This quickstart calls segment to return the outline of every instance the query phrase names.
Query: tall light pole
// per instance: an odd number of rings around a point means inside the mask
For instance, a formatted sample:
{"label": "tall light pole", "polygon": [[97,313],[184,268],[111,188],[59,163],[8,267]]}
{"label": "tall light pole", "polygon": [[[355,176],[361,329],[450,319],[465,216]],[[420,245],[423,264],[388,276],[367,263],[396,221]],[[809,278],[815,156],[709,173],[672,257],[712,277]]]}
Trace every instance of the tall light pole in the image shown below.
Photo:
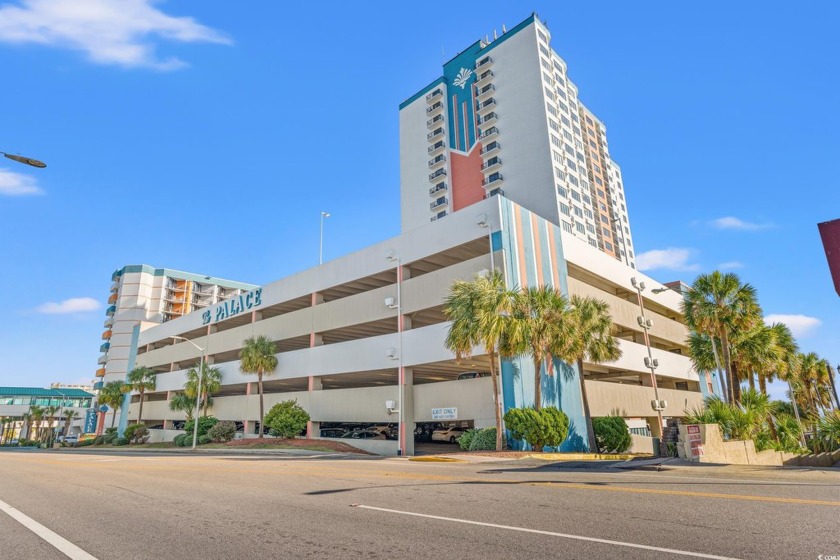
{"label": "tall light pole", "polygon": [[324,223],[324,219],[330,217],[330,213],[321,210],[320,225],[320,232],[319,255],[319,265],[323,263],[323,239]]}
{"label": "tall light pole", "polygon": [[646,367],[650,369],[651,381],[654,391],[655,400],[652,403],[652,407],[657,413],[659,427],[660,441],[661,441],[663,426],[663,420],[662,411],[664,407],[663,402],[659,398],[657,381],[655,375],[655,370],[658,365],[658,360],[653,358],[648,330],[652,327],[652,322],[646,318],[642,295],[642,291],[646,288],[644,282],[637,282],[636,277],[631,277],[631,283],[636,290],[641,314],[638,318],[638,322],[643,331],[644,340],[648,355],[644,361]]}
{"label": "tall light pole", "polygon": [[396,263],[397,285],[397,290],[396,303],[389,304],[388,307],[397,310],[398,330],[398,408],[398,456],[405,456],[405,444],[404,411],[404,377],[403,354],[402,340],[403,324],[403,320],[401,304],[401,290],[402,274],[401,259],[397,257],[392,252],[387,255],[386,259]]}
{"label": "tall light pole", "polygon": [[205,349],[199,346],[191,340],[180,336],[171,336],[171,338],[188,342],[201,352],[198,376],[198,383],[196,401],[196,410],[194,420],[194,424],[192,446],[192,450],[196,450],[197,440],[197,432],[199,420],[201,397],[202,382],[204,371],[205,353]]}
{"label": "tall light pole", "polygon": [[44,168],[47,166],[44,162],[34,159],[23,156],[8,153],[0,151],[0,155],[1,154],[7,158],[20,163],[38,168]]}

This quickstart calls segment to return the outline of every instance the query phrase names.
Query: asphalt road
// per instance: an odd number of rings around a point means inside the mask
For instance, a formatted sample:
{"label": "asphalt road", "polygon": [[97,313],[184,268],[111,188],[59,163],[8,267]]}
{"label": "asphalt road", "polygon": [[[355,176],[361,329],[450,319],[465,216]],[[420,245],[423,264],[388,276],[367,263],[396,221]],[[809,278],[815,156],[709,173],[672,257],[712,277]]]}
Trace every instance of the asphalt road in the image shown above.
{"label": "asphalt road", "polygon": [[176,559],[371,558],[523,559],[540,558],[679,558],[811,559],[840,557],[840,473],[828,470],[721,469],[701,466],[656,472],[530,461],[447,463],[410,462],[404,459],[345,459],[333,457],[239,455],[235,456],[177,455],[147,453],[81,452],[1,452],[0,462],[0,559],[67,558],[8,512],[10,507],[97,559]]}

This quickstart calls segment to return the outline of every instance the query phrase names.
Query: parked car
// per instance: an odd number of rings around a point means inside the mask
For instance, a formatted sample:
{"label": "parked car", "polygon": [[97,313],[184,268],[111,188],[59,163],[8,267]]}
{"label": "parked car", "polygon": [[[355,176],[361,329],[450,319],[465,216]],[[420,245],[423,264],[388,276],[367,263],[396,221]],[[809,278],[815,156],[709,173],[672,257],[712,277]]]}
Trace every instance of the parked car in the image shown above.
{"label": "parked car", "polygon": [[382,424],[380,425],[375,425],[366,429],[378,432],[384,435],[388,439],[398,439],[398,426],[391,424]]}
{"label": "parked car", "polygon": [[322,428],[320,431],[320,437],[333,438],[339,438],[344,436],[347,432],[347,430],[340,428]]}
{"label": "parked car", "polygon": [[460,374],[457,379],[460,380],[467,379],[471,379],[484,377],[488,377],[491,375],[487,372],[467,371],[469,372],[464,372]]}
{"label": "parked car", "polygon": [[79,437],[75,435],[69,435],[64,437],[63,442],[69,445],[73,445],[78,443],[79,441]]}
{"label": "parked car", "polygon": [[382,440],[387,439],[385,435],[379,432],[372,430],[356,430],[358,431],[353,431],[346,434],[340,437],[347,439],[377,439]]}
{"label": "parked car", "polygon": [[434,431],[432,435],[432,441],[439,441],[455,443],[459,437],[465,433],[470,428],[456,427],[446,427]]}

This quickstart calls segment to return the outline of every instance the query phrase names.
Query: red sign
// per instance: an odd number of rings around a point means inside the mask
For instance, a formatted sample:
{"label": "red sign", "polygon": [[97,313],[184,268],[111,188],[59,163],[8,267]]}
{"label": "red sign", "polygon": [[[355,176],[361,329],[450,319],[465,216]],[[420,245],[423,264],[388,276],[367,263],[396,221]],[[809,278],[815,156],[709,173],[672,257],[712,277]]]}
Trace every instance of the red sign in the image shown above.
{"label": "red sign", "polygon": [[698,441],[691,441],[690,443],[691,453],[692,457],[704,457],[704,448],[702,444]]}
{"label": "red sign", "polygon": [[819,223],[818,226],[822,240],[831,275],[834,283],[835,290],[840,296],[840,219],[836,219],[828,222]]}
{"label": "red sign", "polygon": [[699,434],[700,432],[700,426],[698,425],[688,425],[687,428],[687,433],[692,434]]}

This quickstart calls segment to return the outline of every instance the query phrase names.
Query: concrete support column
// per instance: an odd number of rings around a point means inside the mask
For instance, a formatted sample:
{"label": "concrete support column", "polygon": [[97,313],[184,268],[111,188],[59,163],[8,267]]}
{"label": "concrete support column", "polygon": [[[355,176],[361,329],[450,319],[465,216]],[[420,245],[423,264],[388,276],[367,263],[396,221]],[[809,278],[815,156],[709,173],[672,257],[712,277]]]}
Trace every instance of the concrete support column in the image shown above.
{"label": "concrete support column", "polygon": [[415,452],[414,437],[414,431],[416,426],[415,421],[413,391],[413,368],[403,368],[403,382],[402,393],[403,401],[400,405],[402,412],[402,421],[401,432],[403,439],[403,447],[406,456],[414,456]]}
{"label": "concrete support column", "polygon": [[[310,348],[312,348],[323,345],[323,339],[321,334],[315,332],[314,321],[314,317],[317,305],[324,302],[323,294],[315,292],[311,294],[312,320],[310,332]],[[312,401],[312,397],[311,393],[322,389],[322,383],[321,378],[310,375],[308,378],[308,391],[310,394],[310,404]],[[320,422],[311,420],[307,424],[307,439],[311,439],[316,437],[320,437]]]}
{"label": "concrete support column", "polygon": [[251,318],[251,322],[254,323],[258,322],[258,321],[262,320],[262,312],[260,311],[252,311]]}
{"label": "concrete support column", "polygon": [[[310,439],[320,437],[320,422],[317,420],[310,420],[307,425],[307,439]],[[312,392],[318,391],[322,390],[322,377],[310,376],[309,381],[308,389],[310,393],[310,404],[313,399]]]}

